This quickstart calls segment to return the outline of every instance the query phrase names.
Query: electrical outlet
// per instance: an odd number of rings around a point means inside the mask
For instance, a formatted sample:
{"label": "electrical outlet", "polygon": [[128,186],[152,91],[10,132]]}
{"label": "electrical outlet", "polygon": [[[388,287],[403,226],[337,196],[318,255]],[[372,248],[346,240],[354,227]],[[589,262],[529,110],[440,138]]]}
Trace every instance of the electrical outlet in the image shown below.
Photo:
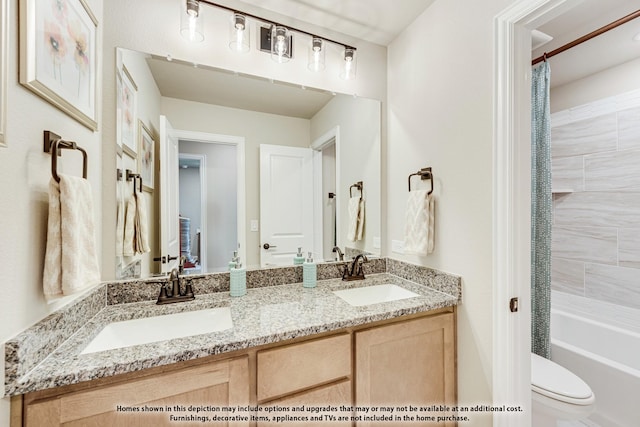
{"label": "electrical outlet", "polygon": [[380,249],[381,247],[381,238],[379,237],[373,237],[373,247],[376,249]]}
{"label": "electrical outlet", "polygon": [[258,220],[254,220],[256,219],[250,221],[250,231],[255,232],[259,231],[259,224]]}
{"label": "electrical outlet", "polygon": [[404,241],[394,240],[392,240],[392,252],[400,254],[404,254]]}

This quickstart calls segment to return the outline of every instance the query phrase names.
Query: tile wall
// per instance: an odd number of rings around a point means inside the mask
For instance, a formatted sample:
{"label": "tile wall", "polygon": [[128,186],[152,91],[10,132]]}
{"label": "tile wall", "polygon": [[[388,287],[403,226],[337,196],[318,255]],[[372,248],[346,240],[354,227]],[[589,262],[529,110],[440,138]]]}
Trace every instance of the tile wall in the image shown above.
{"label": "tile wall", "polygon": [[629,307],[640,309],[640,90],[638,90],[552,114],[552,161],[554,218],[552,248],[552,289]]}

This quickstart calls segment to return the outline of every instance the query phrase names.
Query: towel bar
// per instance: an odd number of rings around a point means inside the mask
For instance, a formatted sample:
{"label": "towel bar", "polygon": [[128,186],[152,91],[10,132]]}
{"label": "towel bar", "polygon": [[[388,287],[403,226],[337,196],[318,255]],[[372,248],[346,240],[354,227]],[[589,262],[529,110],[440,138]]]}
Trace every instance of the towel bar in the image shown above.
{"label": "towel bar", "polygon": [[139,184],[139,191],[142,192],[142,188],[143,184],[141,175],[136,173],[133,173],[131,170],[127,169],[126,172],[126,180],[129,181],[133,180],[134,182],[134,195],[136,192],[136,180],[138,180]]}
{"label": "towel bar", "polygon": [[87,152],[82,148],[78,146],[75,142],[71,141],[62,140],[60,136],[50,131],[44,131],[44,152],[51,154],[51,168],[52,176],[56,182],[60,183],[60,178],[57,173],[57,157],[62,155],[61,150],[64,149],[71,149],[80,151],[83,156],[83,178],[87,178],[88,163],[87,158]]}
{"label": "towel bar", "polygon": [[433,181],[433,177],[432,168],[430,167],[425,167],[427,168],[422,168],[417,172],[409,175],[408,178],[408,190],[411,191],[411,178],[414,176],[420,176],[422,181],[428,179],[430,182],[430,189],[428,193],[428,195],[432,193],[434,188]]}
{"label": "towel bar", "polygon": [[350,192],[349,190],[350,196],[351,197],[353,197],[352,193],[352,189],[355,187],[357,191],[360,191],[360,199],[362,199],[363,189],[363,182],[361,181],[359,181],[354,184],[350,186]]}

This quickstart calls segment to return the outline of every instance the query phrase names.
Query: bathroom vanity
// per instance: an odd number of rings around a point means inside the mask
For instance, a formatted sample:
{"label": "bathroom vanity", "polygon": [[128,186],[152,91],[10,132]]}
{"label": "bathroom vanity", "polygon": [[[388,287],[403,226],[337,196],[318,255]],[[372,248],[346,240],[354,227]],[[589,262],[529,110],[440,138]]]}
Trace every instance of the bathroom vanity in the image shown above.
{"label": "bathroom vanity", "polygon": [[[196,415],[208,418],[236,416],[228,425],[271,425],[262,416],[310,416],[319,414],[291,412],[291,408],[305,406],[358,407],[445,404],[453,407],[456,401],[456,306],[460,299],[460,280],[454,276],[407,270],[405,277],[414,275],[433,285],[417,283],[389,273],[372,274],[354,284],[335,279],[321,280],[316,288],[306,289],[299,283],[253,288],[242,298],[230,298],[227,292],[200,295],[192,302],[157,307],[152,300],[104,306],[42,361],[22,374],[15,346],[8,356],[7,390],[12,396],[12,425],[38,426],[133,425],[171,425],[170,416]],[[225,330],[162,341],[89,353],[82,352],[103,328],[114,321],[223,306],[230,307],[234,326]],[[390,283],[414,293],[415,297],[358,306],[339,298],[335,291],[357,288],[365,289]],[[337,411],[346,419],[334,425],[371,425],[354,409]],[[28,339],[17,338],[12,345],[27,347]],[[235,408],[235,413],[218,411],[221,407]],[[189,411],[189,406],[203,408],[201,412]],[[267,407],[277,412],[266,413]],[[293,422],[286,425],[306,425]]]}

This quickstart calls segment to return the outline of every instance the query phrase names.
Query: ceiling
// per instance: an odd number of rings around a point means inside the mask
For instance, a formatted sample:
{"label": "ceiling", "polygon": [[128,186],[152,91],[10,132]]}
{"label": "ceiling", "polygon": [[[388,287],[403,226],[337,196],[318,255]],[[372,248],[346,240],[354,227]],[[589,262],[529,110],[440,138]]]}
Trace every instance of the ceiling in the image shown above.
{"label": "ceiling", "polygon": [[162,96],[241,109],[301,118],[310,119],[334,97],[330,92],[311,89],[303,89],[299,86],[231,72],[202,66],[195,67],[191,64],[176,60],[168,61],[164,57],[148,56],[147,62]]}
{"label": "ceiling", "polygon": [[[551,87],[559,86],[621,64],[640,57],[640,42],[633,41],[633,36],[640,32],[640,19],[636,19],[559,54],[549,59],[551,67]],[[538,30],[553,37],[552,41],[536,49],[532,53],[533,58],[540,56],[629,14],[640,9],[640,0],[583,0],[580,4],[568,12],[539,27]]]}

